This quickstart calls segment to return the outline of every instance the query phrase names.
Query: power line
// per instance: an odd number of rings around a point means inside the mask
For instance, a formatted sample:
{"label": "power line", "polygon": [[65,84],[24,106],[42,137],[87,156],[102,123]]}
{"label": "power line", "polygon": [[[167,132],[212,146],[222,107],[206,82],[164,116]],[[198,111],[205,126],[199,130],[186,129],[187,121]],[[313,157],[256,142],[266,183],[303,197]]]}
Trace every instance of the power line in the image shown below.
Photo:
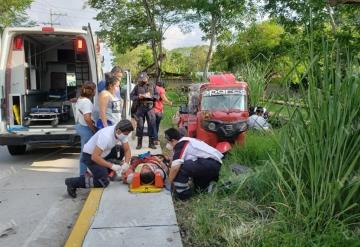
{"label": "power line", "polygon": [[53,17],[54,16],[67,16],[67,14],[61,13],[57,13],[52,11],[52,9],[50,9],[50,22],[49,22],[42,23],[45,25],[50,24],[52,28],[54,24],[55,25],[59,25],[61,24],[57,22],[57,23],[54,22]]}

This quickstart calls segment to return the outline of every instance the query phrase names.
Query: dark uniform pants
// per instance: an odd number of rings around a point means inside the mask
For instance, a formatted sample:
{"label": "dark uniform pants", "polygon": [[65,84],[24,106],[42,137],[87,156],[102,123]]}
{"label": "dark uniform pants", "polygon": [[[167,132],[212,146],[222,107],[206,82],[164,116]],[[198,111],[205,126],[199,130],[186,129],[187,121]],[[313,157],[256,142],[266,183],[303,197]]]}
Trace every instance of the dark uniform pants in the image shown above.
{"label": "dark uniform pants", "polygon": [[139,137],[143,137],[143,132],[145,119],[146,119],[148,126],[148,134],[149,138],[153,139],[155,138],[156,124],[156,119],[155,114],[152,108],[146,107],[145,105],[141,104],[138,108],[136,114],[137,121],[136,136]]}
{"label": "dark uniform pants", "polygon": [[[81,188],[104,187],[108,187],[110,180],[108,176],[109,172],[108,168],[101,166],[96,163],[91,159],[91,155],[87,153],[83,153],[81,160],[87,167],[91,172],[93,176],[83,176],[71,178],[71,184],[73,188]],[[115,146],[111,151],[109,155],[104,160],[117,158],[121,160],[124,156],[124,151],[122,146]]]}
{"label": "dark uniform pants", "polygon": [[220,169],[221,167],[221,163],[211,158],[203,159],[205,158],[200,158],[195,161],[190,160],[186,160],[182,165],[177,175],[174,180],[174,185],[177,197],[182,200],[188,199],[192,195],[192,191],[188,183],[190,178],[192,178],[194,185],[195,190],[199,190],[202,191],[206,190],[209,185],[211,181],[218,181]]}

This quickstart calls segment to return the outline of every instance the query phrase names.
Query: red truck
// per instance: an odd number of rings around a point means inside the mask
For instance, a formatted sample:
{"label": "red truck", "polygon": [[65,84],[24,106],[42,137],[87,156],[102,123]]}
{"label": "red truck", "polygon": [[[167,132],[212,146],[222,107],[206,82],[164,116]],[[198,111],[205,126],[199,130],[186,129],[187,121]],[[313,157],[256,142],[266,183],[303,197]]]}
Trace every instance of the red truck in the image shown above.
{"label": "red truck", "polygon": [[245,133],[247,129],[247,121],[249,116],[248,107],[248,87],[247,83],[237,81],[233,74],[220,74],[210,76],[208,82],[200,84],[195,84],[190,86],[189,97],[189,102],[187,106],[181,106],[179,112],[180,117],[178,123],[178,127],[186,131],[186,134],[191,137],[195,137],[203,141],[216,148],[221,152],[227,152],[234,143],[243,143],[245,137]]}

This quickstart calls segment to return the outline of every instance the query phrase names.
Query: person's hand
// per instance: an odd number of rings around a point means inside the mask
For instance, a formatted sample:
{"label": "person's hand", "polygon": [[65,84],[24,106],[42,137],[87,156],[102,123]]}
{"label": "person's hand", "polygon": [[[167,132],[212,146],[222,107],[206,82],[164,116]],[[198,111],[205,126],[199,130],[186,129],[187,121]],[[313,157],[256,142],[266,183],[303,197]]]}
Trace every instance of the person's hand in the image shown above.
{"label": "person's hand", "polygon": [[139,94],[139,99],[144,99],[145,97],[145,95],[143,94]]}
{"label": "person's hand", "polygon": [[151,96],[150,92],[147,92],[147,94],[146,92],[144,96],[147,97],[151,97]]}
{"label": "person's hand", "polygon": [[123,172],[125,172],[129,169],[130,165],[128,162],[124,162],[122,166],[121,165]]}
{"label": "person's hand", "polygon": [[121,175],[122,169],[122,167],[120,165],[112,164],[111,170],[115,171],[117,175]]}
{"label": "person's hand", "polygon": [[173,106],[173,102],[171,100],[169,103],[170,106]]}

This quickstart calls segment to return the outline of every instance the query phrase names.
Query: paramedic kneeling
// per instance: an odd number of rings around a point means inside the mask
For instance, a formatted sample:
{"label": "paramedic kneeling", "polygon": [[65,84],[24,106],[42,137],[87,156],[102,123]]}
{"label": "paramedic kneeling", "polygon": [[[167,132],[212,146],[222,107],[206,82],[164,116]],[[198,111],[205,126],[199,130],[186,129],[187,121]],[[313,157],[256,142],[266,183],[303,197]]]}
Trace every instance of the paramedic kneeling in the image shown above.
{"label": "paramedic kneeling", "polygon": [[169,175],[169,180],[173,185],[175,189],[175,196],[181,200],[185,200],[191,197],[192,193],[192,189],[189,183],[189,179],[192,178],[194,189],[205,191],[209,185],[211,181],[217,181],[219,177],[219,174],[222,162],[223,155],[217,150],[204,142],[194,138],[184,137],[181,138],[179,131],[173,128],[171,128],[165,131],[165,137],[168,142],[166,146],[168,149],[173,150],[172,162]]}
{"label": "paramedic kneeling", "polygon": [[[91,172],[93,176],[83,176],[72,178],[67,178],[65,182],[68,194],[72,197],[76,198],[76,189],[79,188],[102,187],[106,187],[109,185],[108,168],[114,171],[121,176],[121,172],[128,169],[128,165],[131,158],[131,154],[130,147],[128,143],[128,134],[133,130],[133,126],[129,120],[121,120],[117,125],[105,127],[97,132],[84,146],[82,160]],[[110,163],[111,162],[106,161],[106,158],[113,148],[119,143],[122,145],[124,152],[125,160],[125,164],[122,166]]]}

